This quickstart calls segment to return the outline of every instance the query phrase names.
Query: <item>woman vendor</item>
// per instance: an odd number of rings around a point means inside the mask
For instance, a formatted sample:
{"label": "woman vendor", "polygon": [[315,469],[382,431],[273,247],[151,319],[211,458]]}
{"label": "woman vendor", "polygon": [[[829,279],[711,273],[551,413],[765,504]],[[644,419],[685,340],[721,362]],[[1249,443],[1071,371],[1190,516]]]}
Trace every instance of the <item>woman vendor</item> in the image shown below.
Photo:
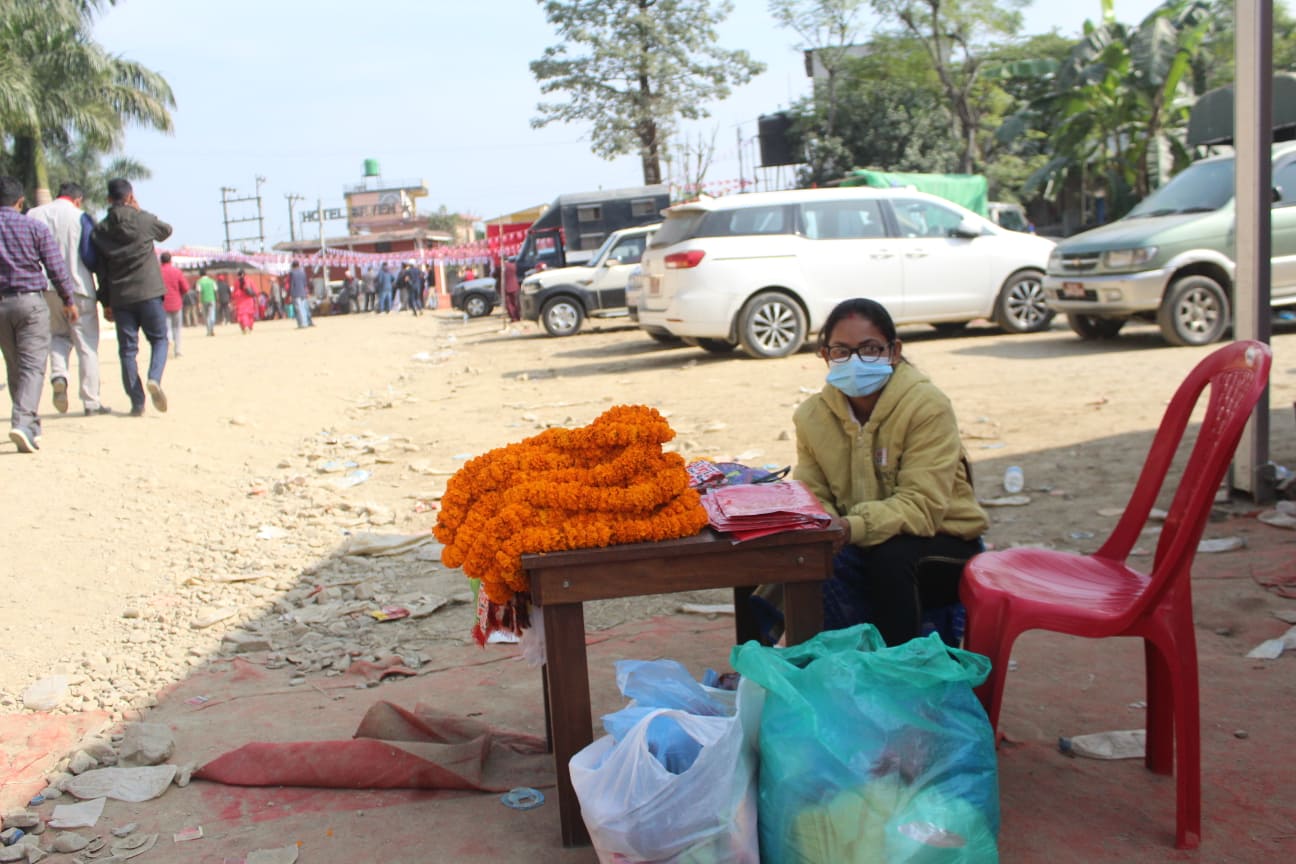
{"label": "woman vendor", "polygon": [[[818,352],[827,365],[826,386],[799,405],[794,415],[798,455],[793,477],[807,485],[846,533],[846,542],[834,558],[834,576],[824,583],[824,627],[830,630],[868,621],[876,626],[888,645],[898,645],[919,635],[922,609],[957,604],[960,564],[982,550],[981,536],[989,521],[976,500],[952,405],[946,395],[902,356],[902,345],[887,309],[870,299],[845,300],[832,310],[819,335]],[[921,597],[918,576],[920,562],[944,562],[925,569],[936,577],[923,580]]]}

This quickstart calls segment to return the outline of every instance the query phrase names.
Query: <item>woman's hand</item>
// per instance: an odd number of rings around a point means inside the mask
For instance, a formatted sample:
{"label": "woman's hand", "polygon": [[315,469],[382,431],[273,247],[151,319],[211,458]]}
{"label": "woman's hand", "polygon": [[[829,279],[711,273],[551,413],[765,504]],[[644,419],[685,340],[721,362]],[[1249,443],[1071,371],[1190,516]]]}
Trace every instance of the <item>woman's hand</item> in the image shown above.
{"label": "woman's hand", "polygon": [[851,536],[851,529],[849,521],[845,517],[837,516],[833,516],[829,527],[839,529],[841,532],[839,538],[834,541],[833,548],[834,553],[841,550],[844,546],[850,542]]}

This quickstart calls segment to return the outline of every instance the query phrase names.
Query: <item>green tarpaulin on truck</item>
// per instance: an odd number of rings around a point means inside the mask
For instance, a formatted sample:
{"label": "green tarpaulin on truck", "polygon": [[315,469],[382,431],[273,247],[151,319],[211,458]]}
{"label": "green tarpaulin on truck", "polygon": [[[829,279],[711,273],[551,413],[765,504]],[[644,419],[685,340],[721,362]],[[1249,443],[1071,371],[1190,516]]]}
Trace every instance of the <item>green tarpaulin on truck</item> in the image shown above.
{"label": "green tarpaulin on truck", "polygon": [[962,206],[982,216],[988,216],[988,181],[983,175],[889,172],[861,169],[854,169],[839,185],[848,187],[865,186],[880,188],[911,187],[919,191],[938,196]]}

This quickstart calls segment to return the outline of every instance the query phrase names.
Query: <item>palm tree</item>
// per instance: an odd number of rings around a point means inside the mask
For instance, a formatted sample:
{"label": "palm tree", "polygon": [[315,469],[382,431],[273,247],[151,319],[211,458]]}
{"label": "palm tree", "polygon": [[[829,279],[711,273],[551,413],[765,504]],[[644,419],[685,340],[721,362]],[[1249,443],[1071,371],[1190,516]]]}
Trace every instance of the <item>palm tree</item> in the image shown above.
{"label": "palm tree", "polygon": [[0,0],[0,135],[12,141],[11,165],[37,202],[50,199],[46,148],[69,148],[75,138],[100,151],[109,151],[119,145],[126,125],[135,123],[168,132],[173,128],[169,111],[175,104],[170,87],[160,75],[135,62],[111,55],[89,37],[94,15],[104,4],[104,0]]}
{"label": "palm tree", "polygon": [[1050,145],[1055,157],[1027,181],[1027,192],[1080,171],[1097,176],[1096,185],[1129,203],[1150,193],[1170,167],[1187,163],[1188,155],[1180,132],[1186,123],[1188,110],[1197,96],[1192,65],[1215,21],[1210,0],[1167,0],[1134,28],[1115,20],[1112,0],[1104,0],[1104,17],[1100,23],[1086,22],[1085,35],[1059,70],[1053,92],[1037,100],[1000,130],[1001,138],[1016,135],[1025,127],[1052,129]]}

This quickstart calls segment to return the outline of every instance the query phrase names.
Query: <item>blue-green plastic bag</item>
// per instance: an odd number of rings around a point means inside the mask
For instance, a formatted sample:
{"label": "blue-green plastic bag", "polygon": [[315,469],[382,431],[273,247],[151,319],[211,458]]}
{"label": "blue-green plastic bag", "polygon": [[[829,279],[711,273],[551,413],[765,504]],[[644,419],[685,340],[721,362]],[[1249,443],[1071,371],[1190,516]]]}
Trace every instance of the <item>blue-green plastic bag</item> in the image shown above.
{"label": "blue-green plastic bag", "polygon": [[993,732],[972,688],[984,681],[991,665],[986,657],[946,646],[936,633],[889,649],[871,624],[826,632],[799,646],[771,649],[752,642],[733,648],[730,662],[739,673],[767,690],[760,726],[759,824],[762,861],[768,864],[956,864],[984,864],[998,861],[999,800]]}

